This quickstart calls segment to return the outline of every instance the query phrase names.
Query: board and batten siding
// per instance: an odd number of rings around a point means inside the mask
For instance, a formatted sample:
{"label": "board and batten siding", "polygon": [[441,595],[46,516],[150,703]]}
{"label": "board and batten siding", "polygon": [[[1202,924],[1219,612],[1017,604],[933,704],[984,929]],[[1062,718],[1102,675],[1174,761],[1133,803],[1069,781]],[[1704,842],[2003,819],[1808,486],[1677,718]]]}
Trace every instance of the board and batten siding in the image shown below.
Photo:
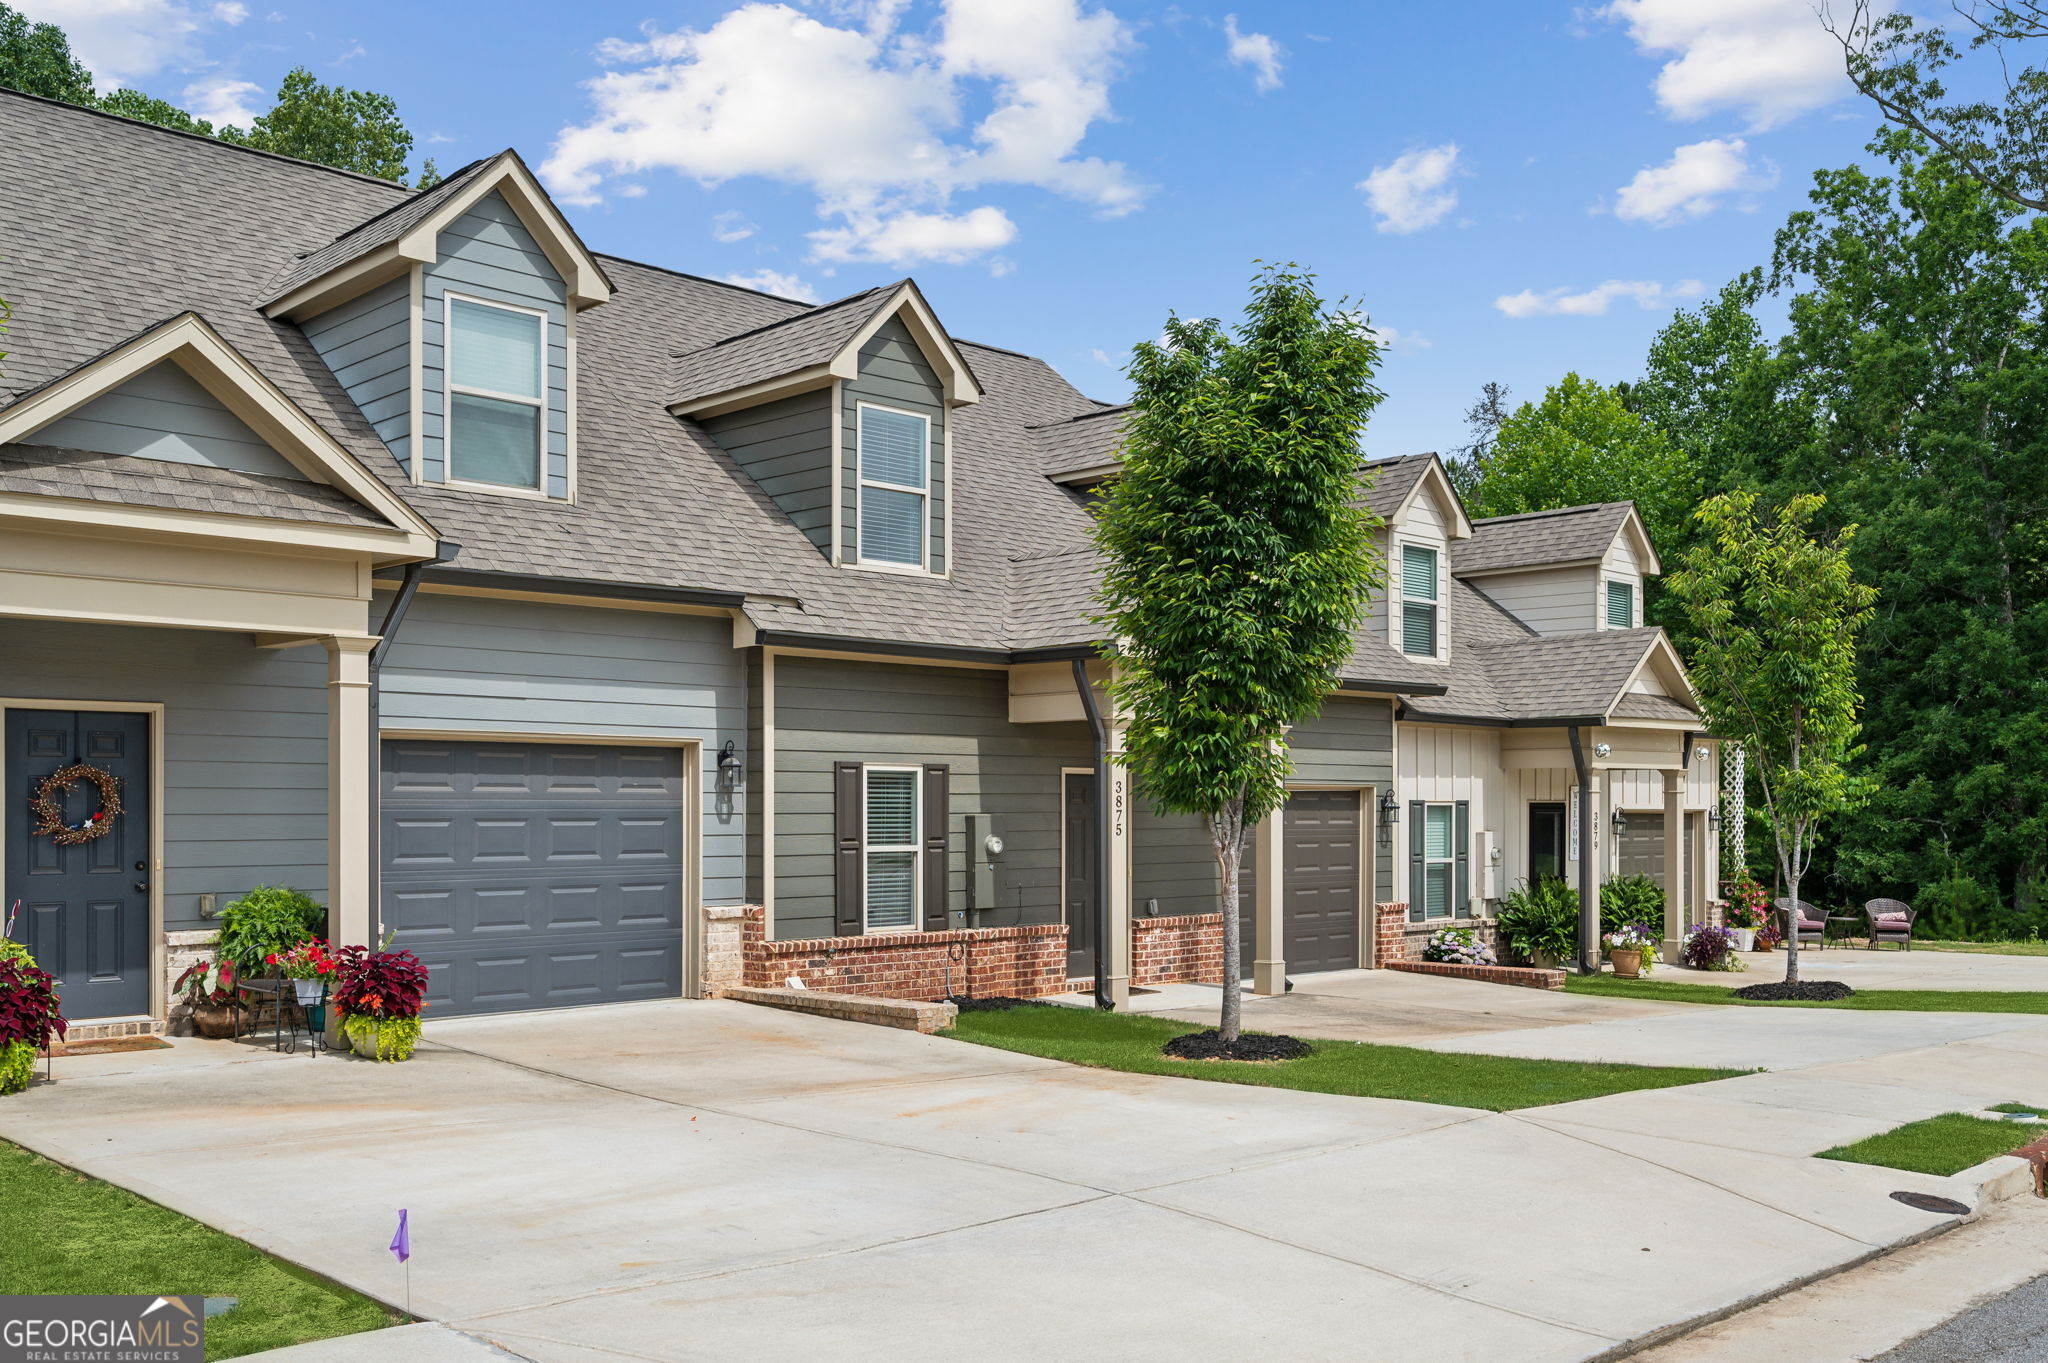
{"label": "board and batten siding", "polygon": [[826,556],[831,555],[831,502],[832,390],[828,387],[701,420],[700,425]]}
{"label": "board and batten siding", "polygon": [[[163,766],[162,927],[169,932],[216,927],[199,916],[199,895],[215,893],[223,904],[259,884],[288,885],[324,902],[327,879],[327,657],[319,646],[275,650],[256,648],[247,634],[116,625],[9,619],[0,622],[0,693],[15,701],[50,700],[52,707],[91,709],[96,700],[163,704]],[[10,902],[24,887],[8,886],[4,891]],[[18,830],[15,809],[7,823]]]}
{"label": "board and batten siding", "polygon": [[[1503,841],[1502,889],[1508,890],[1527,879],[1529,866],[1528,805],[1535,802],[1570,803],[1576,799],[1576,777],[1569,768],[1523,768],[1510,771],[1508,812]],[[1606,773],[1609,809],[1663,811],[1661,771],[1617,769]],[[1709,812],[1719,806],[1718,753],[1704,763],[1694,762],[1688,768],[1682,799],[1686,811]],[[1719,865],[1719,831],[1709,829],[1702,852],[1710,869]],[[1604,837],[1597,840],[1611,861],[1601,874],[1613,874],[1614,838]],[[1570,862],[1572,882],[1575,886],[1576,862]],[[1710,874],[1706,882],[1712,888],[1717,877]],[[1568,808],[1567,827],[1574,817]]]}
{"label": "board and batten siding", "polygon": [[1486,575],[1473,579],[1472,585],[1540,636],[1594,630],[1605,614],[1596,610],[1600,574],[1589,565]]}
{"label": "board and batten siding", "polygon": [[1643,624],[1645,601],[1641,566],[1629,536],[1625,534],[1618,534],[1603,558],[1597,615],[1599,628],[1607,628],[1606,582],[1625,582],[1631,589],[1631,615],[1637,625]]}
{"label": "board and batten siding", "polygon": [[[1485,884],[1484,834],[1493,833],[1498,845],[1505,845],[1503,829],[1508,817],[1507,786],[1501,764],[1500,729],[1404,723],[1400,726],[1397,747],[1398,776],[1395,788],[1401,808],[1395,860],[1401,863],[1397,878],[1410,896],[1415,888],[1407,885],[1412,813],[1410,802],[1443,803],[1468,802],[1472,899],[1480,901]],[[1504,883],[1493,886],[1501,894],[1512,886]]]}
{"label": "board and batten siding", "polygon": [[167,361],[154,366],[35,432],[32,439],[38,444],[233,470],[253,474],[304,480],[305,476],[176,364]]}
{"label": "board and batten siding", "polygon": [[406,730],[467,734],[486,741],[492,733],[593,738],[695,739],[702,743],[702,899],[707,905],[744,902],[744,792],[720,787],[715,754],[727,738],[748,744],[744,656],[731,647],[731,623],[723,616],[609,609],[422,592],[414,601],[384,663],[381,680],[381,721],[385,737],[401,737]]}
{"label": "board and batten siding", "polygon": [[842,383],[842,440],[846,455],[841,461],[843,536],[843,558],[849,562],[857,560],[859,483],[858,408],[864,402],[925,416],[930,420],[929,515],[927,526],[927,566],[936,574],[946,573],[946,425],[948,418],[941,382],[901,319],[892,318],[881,325],[860,350],[857,378]]}
{"label": "board and batten siding", "polygon": [[981,926],[1060,922],[1061,768],[1091,765],[1089,729],[1082,723],[1011,724],[1008,719],[1008,684],[1005,672],[777,656],[774,661],[775,860],[774,937],[813,938],[834,935],[833,822],[833,765],[838,762],[945,764],[950,768],[950,909],[957,915],[965,910],[966,878],[965,817],[978,812],[993,815],[993,830],[1006,844],[997,869],[997,906],[981,914]]}
{"label": "board and batten siding", "polygon": [[547,496],[563,498],[570,496],[566,290],[558,273],[504,198],[492,192],[440,233],[438,260],[422,270],[422,427],[419,441],[423,480],[437,482],[446,480],[444,440],[446,402],[445,341],[446,296],[449,292],[546,312],[546,440],[543,483]]}
{"label": "board and batten siding", "polygon": [[410,469],[411,449],[410,335],[412,284],[409,276],[392,280],[302,323],[304,334],[400,464]]}

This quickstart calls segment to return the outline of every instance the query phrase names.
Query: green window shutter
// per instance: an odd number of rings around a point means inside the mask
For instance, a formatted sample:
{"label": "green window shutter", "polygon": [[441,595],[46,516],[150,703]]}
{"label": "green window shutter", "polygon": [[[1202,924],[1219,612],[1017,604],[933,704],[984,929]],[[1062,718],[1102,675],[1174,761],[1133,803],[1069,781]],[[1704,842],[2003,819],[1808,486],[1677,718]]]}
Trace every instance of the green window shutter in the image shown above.
{"label": "green window shutter", "polygon": [[1438,552],[1431,547],[1404,544],[1402,552],[1402,651],[1408,655],[1434,657],[1438,650]]}
{"label": "green window shutter", "polygon": [[1404,545],[1403,550],[1403,595],[1411,599],[1433,601],[1437,600],[1437,552],[1432,548],[1416,545]]}
{"label": "green window shutter", "polygon": [[1454,848],[1454,811],[1452,806],[1444,804],[1424,805],[1424,917],[1429,918],[1450,917],[1453,911],[1454,882],[1452,861]]}
{"label": "green window shutter", "polygon": [[1630,583],[1609,581],[1606,585],[1606,621],[1609,628],[1634,628],[1634,590]]}
{"label": "green window shutter", "polygon": [[864,823],[862,768],[859,762],[840,762],[834,764],[834,932],[841,936],[860,936],[864,930],[864,868],[862,862],[862,846]]}
{"label": "green window shutter", "polygon": [[926,931],[946,931],[950,926],[950,822],[949,767],[945,765],[927,765],[923,771],[923,925]]}
{"label": "green window shutter", "polygon": [[1424,827],[1426,804],[1419,802],[1410,802],[1410,871],[1408,891],[1410,921],[1421,922],[1425,917],[1426,884],[1425,833]]}
{"label": "green window shutter", "polygon": [[1458,801],[1455,806],[1454,849],[1455,867],[1455,888],[1453,911],[1456,916],[1470,916],[1469,819],[1469,801]]}

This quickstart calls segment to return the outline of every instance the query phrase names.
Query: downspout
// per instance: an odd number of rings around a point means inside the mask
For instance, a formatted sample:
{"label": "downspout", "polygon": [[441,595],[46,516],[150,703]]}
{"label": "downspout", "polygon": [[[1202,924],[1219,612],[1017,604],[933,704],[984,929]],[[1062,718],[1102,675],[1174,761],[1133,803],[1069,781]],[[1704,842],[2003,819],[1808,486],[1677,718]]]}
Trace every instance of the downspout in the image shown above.
{"label": "downspout", "polygon": [[1594,834],[1590,778],[1579,726],[1572,726],[1568,731],[1578,785],[1579,827],[1579,964],[1582,972],[1589,975],[1599,973],[1598,938],[1598,922],[1592,903],[1595,874],[1593,848]]}
{"label": "downspout", "polygon": [[1095,1007],[1100,1011],[1112,1011],[1114,1006],[1108,985],[1109,871],[1112,843],[1109,802],[1110,776],[1107,729],[1087,675],[1085,658],[1071,659],[1072,670],[1093,739],[1096,789],[1095,828],[1098,863],[1093,908],[1095,969],[1094,974]]}
{"label": "downspout", "polygon": [[434,558],[411,562],[404,567],[399,587],[380,627],[378,642],[371,647],[368,665],[368,697],[371,786],[369,792],[369,839],[370,866],[368,870],[370,946],[374,949],[382,943],[381,900],[381,672],[388,648],[400,629],[417,592],[422,572],[428,567],[451,561],[461,546],[451,541],[437,541]]}

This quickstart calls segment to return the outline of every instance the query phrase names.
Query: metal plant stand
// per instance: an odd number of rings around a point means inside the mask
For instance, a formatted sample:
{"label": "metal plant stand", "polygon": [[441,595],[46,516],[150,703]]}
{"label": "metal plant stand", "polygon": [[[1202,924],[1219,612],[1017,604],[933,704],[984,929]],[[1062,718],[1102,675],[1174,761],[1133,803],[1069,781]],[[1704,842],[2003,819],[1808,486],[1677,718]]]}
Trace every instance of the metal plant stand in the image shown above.
{"label": "metal plant stand", "polygon": [[269,1009],[274,1052],[296,1053],[300,1030],[304,1030],[309,1051],[316,1055],[322,1048],[320,1033],[313,1025],[307,1010],[297,1003],[292,981],[285,979],[240,980],[239,987],[245,995],[254,995],[254,1005],[237,1012],[236,1040],[244,1035],[243,1019],[250,1014],[248,1032],[253,1033],[262,1031],[262,1014]]}

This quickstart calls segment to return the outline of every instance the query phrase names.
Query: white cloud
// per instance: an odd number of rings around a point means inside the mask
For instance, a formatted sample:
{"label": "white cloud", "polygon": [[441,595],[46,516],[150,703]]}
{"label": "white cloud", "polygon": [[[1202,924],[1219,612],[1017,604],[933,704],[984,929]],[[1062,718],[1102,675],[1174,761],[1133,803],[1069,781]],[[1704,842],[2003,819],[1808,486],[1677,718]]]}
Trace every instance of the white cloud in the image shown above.
{"label": "white cloud", "polygon": [[16,7],[32,21],[53,23],[66,31],[74,54],[89,69],[102,92],[137,83],[167,68],[188,69],[205,65],[197,40],[210,24],[236,25],[248,16],[245,7],[232,3],[197,8],[174,0],[20,0]]}
{"label": "white cloud", "polygon": [[1233,64],[1252,68],[1255,73],[1255,88],[1262,93],[1280,87],[1283,49],[1271,36],[1239,31],[1236,14],[1226,15],[1224,23],[1229,58]]}
{"label": "white cloud", "polygon": [[1371,208],[1378,216],[1377,230],[1384,233],[1406,234],[1429,227],[1441,221],[1457,204],[1457,190],[1445,187],[1458,168],[1459,147],[1453,142],[1438,147],[1413,149],[1404,153],[1389,165],[1376,167],[1357,187],[1364,192]]}
{"label": "white cloud", "polygon": [[[1671,117],[1690,121],[1721,110],[1733,110],[1745,117],[1753,130],[1766,129],[1831,102],[1848,92],[1840,46],[1822,25],[1815,0],[1611,0],[1599,13],[1626,24],[1639,50],[1649,55],[1670,56],[1653,83],[1660,107]],[[1877,0],[1878,11],[1891,8],[1885,0]]]}
{"label": "white cloud", "polygon": [[[598,55],[615,68],[589,83],[595,117],[562,130],[541,173],[569,202],[595,203],[610,179],[665,167],[710,186],[743,175],[803,185],[816,196],[820,215],[839,222],[813,235],[815,258],[831,260],[963,260],[1012,240],[1015,225],[993,204],[953,211],[954,194],[1000,183],[1041,187],[1115,216],[1138,208],[1144,193],[1123,165],[1077,154],[1090,126],[1110,116],[1109,92],[1131,38],[1125,25],[1107,10],[1084,11],[1079,0],[943,0],[943,14],[929,33],[903,30],[901,0],[833,5],[825,13],[855,26],[836,26],[783,4],[757,1],[732,9],[706,30],[645,30],[640,41],[607,40]],[[986,115],[967,128],[962,107],[985,101]]]}
{"label": "white cloud", "polygon": [[1726,196],[1764,189],[1776,183],[1776,169],[1767,159],[1752,167],[1743,138],[1713,139],[1677,148],[1666,164],[1644,168],[1618,192],[1614,213],[1621,219],[1664,228],[1702,217],[1715,210]]}
{"label": "white cloud", "polygon": [[1544,315],[1601,316],[1618,300],[1631,299],[1641,308],[1650,309],[1701,296],[1703,287],[1697,279],[1685,279],[1669,286],[1653,281],[1610,280],[1578,293],[1562,286],[1539,294],[1531,289],[1496,298],[1494,306],[1506,316],[1517,319]]}
{"label": "white cloud", "polygon": [[1384,350],[1400,353],[1411,352],[1429,348],[1434,344],[1429,339],[1413,332],[1391,327],[1370,327],[1372,337]]}
{"label": "white cloud", "polygon": [[818,297],[812,286],[793,274],[764,268],[747,274],[732,274],[721,277],[724,282],[804,302],[818,302]]}
{"label": "white cloud", "polygon": [[188,111],[218,127],[231,125],[246,130],[270,102],[269,95],[263,88],[251,82],[226,78],[215,78],[187,85],[182,92],[183,105]]}
{"label": "white cloud", "polygon": [[743,240],[755,233],[756,229],[739,211],[723,211],[714,216],[712,223],[713,236],[720,242],[729,244]]}
{"label": "white cloud", "polygon": [[1096,362],[1108,368],[1121,370],[1122,366],[1120,362],[1103,349],[1094,347],[1091,351],[1091,356]]}

